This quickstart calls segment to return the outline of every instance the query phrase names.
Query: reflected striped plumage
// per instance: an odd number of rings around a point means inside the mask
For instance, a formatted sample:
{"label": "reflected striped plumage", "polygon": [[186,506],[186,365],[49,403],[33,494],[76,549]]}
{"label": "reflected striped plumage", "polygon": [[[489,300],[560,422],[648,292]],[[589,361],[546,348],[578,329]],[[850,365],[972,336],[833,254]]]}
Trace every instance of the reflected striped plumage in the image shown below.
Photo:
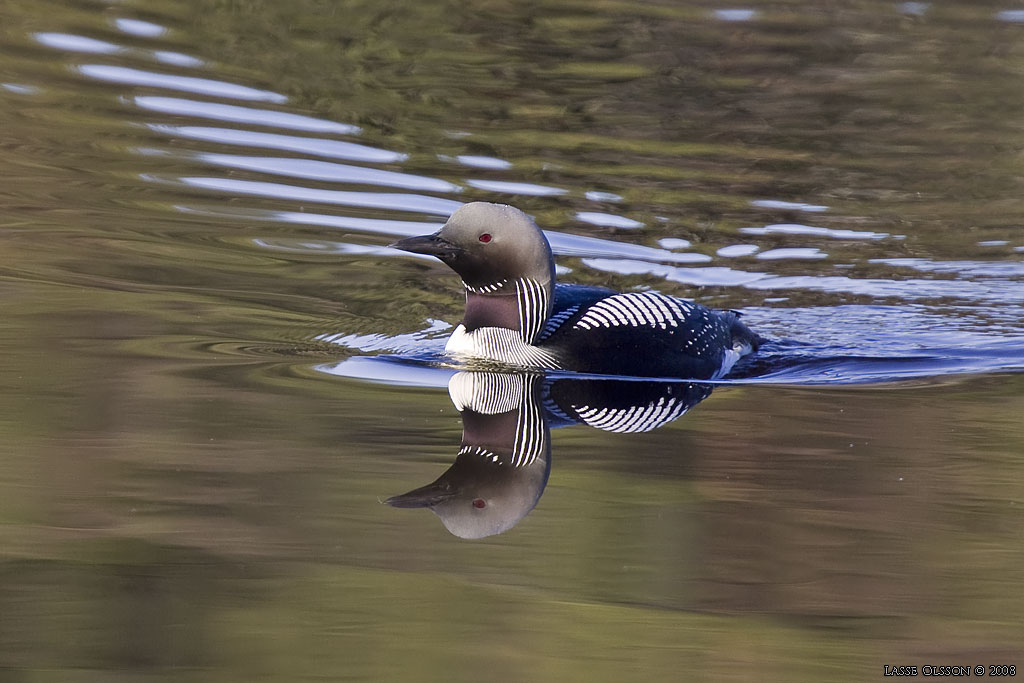
{"label": "reflected striped plumage", "polygon": [[[532,399],[532,387],[524,391],[524,399],[520,405],[516,428],[516,433],[513,451],[513,467],[529,466],[538,458],[543,457],[546,451],[549,435],[542,411],[540,402]],[[537,378],[529,378],[535,382]]]}
{"label": "reflected striped plumage", "polygon": [[630,406],[624,409],[617,409],[606,407],[574,406],[577,414],[582,421],[591,426],[602,430],[623,433],[648,432],[680,417],[690,408],[692,404],[673,397],[661,397],[657,402],[644,406]]}
{"label": "reflected striped plumage", "polygon": [[495,451],[505,452],[505,449],[489,449],[478,444],[464,445],[459,454],[475,454],[496,464],[508,464],[514,467],[526,467],[545,454],[548,444],[548,434],[540,401],[536,400],[534,394],[539,377],[531,375],[522,375],[487,372],[463,373],[454,375],[449,383],[449,394],[455,407],[461,412],[468,411],[482,415],[498,415],[515,412],[515,431],[509,455],[503,456]]}

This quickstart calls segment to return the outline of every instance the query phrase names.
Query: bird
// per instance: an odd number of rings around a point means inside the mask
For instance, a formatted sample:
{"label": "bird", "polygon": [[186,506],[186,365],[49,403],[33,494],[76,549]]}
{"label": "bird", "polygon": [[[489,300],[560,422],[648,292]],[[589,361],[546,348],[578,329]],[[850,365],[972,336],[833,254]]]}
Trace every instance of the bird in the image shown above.
{"label": "bird", "polygon": [[740,357],[756,351],[763,339],[741,322],[736,311],[714,310],[691,301],[651,291],[617,292],[606,288],[556,283],[554,257],[542,229],[525,213],[513,206],[473,201],[456,209],[437,233],[401,239],[389,246],[407,252],[434,256],[460,275],[465,292],[465,314],[446,342],[445,353],[456,357],[538,369],[625,376],[716,380],[725,376]]}

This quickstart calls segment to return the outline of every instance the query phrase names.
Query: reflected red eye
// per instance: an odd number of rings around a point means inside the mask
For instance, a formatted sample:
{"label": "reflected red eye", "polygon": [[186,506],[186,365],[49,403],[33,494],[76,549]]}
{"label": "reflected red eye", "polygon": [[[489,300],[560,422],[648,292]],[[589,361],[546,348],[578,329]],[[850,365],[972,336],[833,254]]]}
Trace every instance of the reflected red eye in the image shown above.
{"label": "reflected red eye", "polygon": [[492,237],[489,233],[483,233],[478,238],[480,242],[487,243],[491,241]]}
{"label": "reflected red eye", "polygon": [[487,503],[484,499],[478,498],[472,501],[472,505],[477,509],[481,509],[485,508]]}

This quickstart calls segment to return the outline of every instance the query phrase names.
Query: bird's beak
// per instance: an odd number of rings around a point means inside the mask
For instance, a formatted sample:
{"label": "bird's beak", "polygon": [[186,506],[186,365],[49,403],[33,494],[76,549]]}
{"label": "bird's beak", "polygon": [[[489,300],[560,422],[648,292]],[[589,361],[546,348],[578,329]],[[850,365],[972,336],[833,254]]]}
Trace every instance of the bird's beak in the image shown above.
{"label": "bird's beak", "polygon": [[457,492],[450,484],[440,481],[436,481],[432,483],[403,494],[391,497],[385,500],[385,504],[398,508],[413,508],[432,507],[455,496]]}
{"label": "bird's beak", "polygon": [[462,251],[460,248],[436,234],[406,238],[389,245],[392,248],[414,253],[431,255],[440,258],[453,256]]}

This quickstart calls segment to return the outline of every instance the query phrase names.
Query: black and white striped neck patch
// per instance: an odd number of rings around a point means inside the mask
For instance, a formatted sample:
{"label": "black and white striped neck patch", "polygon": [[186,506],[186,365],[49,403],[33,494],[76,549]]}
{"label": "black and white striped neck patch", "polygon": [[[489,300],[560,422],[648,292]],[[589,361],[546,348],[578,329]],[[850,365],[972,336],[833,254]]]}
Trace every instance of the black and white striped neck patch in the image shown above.
{"label": "black and white striped neck patch", "polygon": [[532,344],[541,332],[548,315],[549,306],[548,302],[549,298],[547,289],[543,284],[531,279],[523,278],[516,281],[516,290],[518,302],[520,329],[523,341],[527,344]]}
{"label": "black and white striped neck patch", "polygon": [[463,281],[463,285],[467,291],[477,294],[492,294],[502,289],[510,281],[506,278],[489,284],[478,286],[471,286]]}

